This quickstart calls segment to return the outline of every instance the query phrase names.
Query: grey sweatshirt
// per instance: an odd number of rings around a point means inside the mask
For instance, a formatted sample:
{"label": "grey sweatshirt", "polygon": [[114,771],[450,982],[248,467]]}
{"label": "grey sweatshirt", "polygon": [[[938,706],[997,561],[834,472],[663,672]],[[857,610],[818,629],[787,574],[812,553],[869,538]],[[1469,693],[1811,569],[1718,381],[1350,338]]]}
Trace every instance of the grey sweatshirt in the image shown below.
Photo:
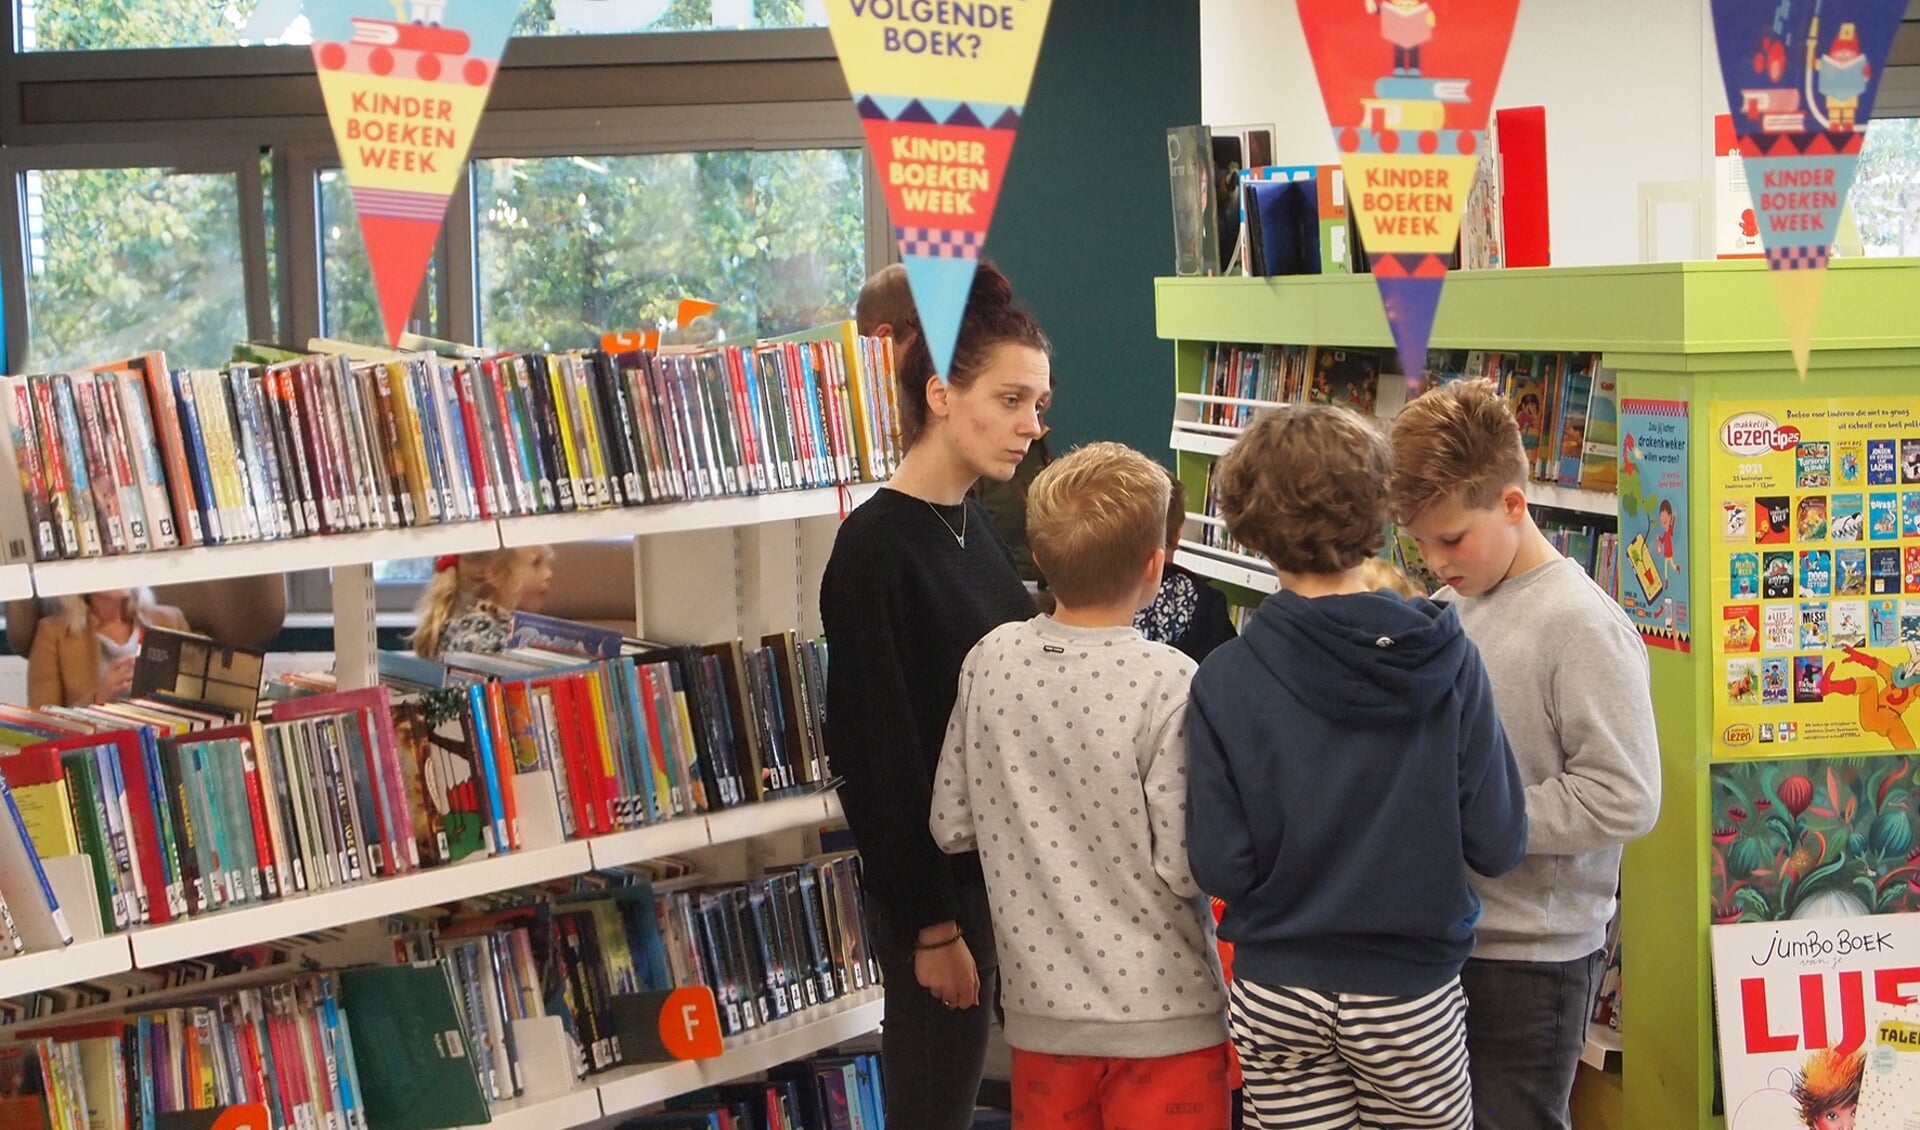
{"label": "grey sweatshirt", "polygon": [[1194,663],[1172,647],[1147,641],[1133,627],[1082,630],[1043,617],[994,629],[967,655],[934,784],[929,827],[943,851],[979,851],[994,920],[1007,1041],[1016,1049],[1049,1054],[1146,1058],[1190,1052],[1225,1041],[1224,996],[1207,907],[1189,869],[1185,838],[1186,777],[1185,716]]}
{"label": "grey sweatshirt", "polygon": [[1558,559],[1505,581],[1480,598],[1465,598],[1444,589],[1435,599],[1456,601],[1466,633],[1479,648],[1526,790],[1529,835],[1526,857],[1518,869],[1498,879],[1471,878],[1484,907],[1474,957],[1483,959],[1552,962],[1575,960],[1602,947],[1613,910],[1623,844],[1651,830],[1659,813],[1660,762],[1645,647],[1626,616],[1577,564]]}

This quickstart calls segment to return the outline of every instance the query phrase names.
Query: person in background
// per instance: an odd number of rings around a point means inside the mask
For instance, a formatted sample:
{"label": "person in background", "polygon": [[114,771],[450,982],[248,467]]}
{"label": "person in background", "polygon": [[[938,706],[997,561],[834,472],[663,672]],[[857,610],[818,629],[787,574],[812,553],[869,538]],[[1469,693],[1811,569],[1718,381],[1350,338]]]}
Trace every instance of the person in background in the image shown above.
{"label": "person in background", "polygon": [[107,590],[53,598],[51,614],[43,615],[37,623],[28,658],[28,705],[33,706],[77,706],[118,700],[128,694],[145,627],[156,627],[179,631],[189,630],[186,619],[176,607],[155,604],[150,589],[136,588]]}
{"label": "person in background", "polygon": [[1165,528],[1165,563],[1161,583],[1151,603],[1137,613],[1133,625],[1151,641],[1172,645],[1199,663],[1215,648],[1236,635],[1225,595],[1197,575],[1174,562],[1186,519],[1186,495],[1184,484],[1170,471],[1164,472],[1171,483]]}
{"label": "person in background", "polygon": [[[1015,566],[1022,580],[1031,586],[1044,584],[1044,578],[1033,560],[1026,532],[1026,497],[1034,480],[1052,460],[1043,420],[1041,434],[1033,442],[1010,480],[1003,481],[984,477],[976,483],[973,493],[985,510],[993,526],[1014,556]],[[892,337],[896,327],[917,316],[905,267],[894,263],[873,274],[863,286],[856,303],[856,328],[861,335]]]}
{"label": "person in background", "polygon": [[1383,557],[1374,556],[1367,559],[1361,566],[1361,578],[1371,591],[1389,591],[1404,597],[1424,597],[1429,595],[1398,566]]}
{"label": "person in background", "polygon": [[1444,384],[1409,403],[1393,422],[1392,509],[1430,569],[1447,584],[1434,598],[1458,609],[1459,621],[1482,655],[1524,782],[1530,837],[1522,865],[1502,878],[1483,871],[1473,885],[1485,907],[1473,956],[1462,971],[1477,1130],[1567,1130],[1570,1094],[1602,970],[1606,930],[1615,910],[1623,845],[1653,828],[1659,811],[1661,768],[1644,643],[1620,607],[1580,566],[1561,555],[1537,528],[1528,506],[1529,463],[1514,416],[1489,381]]}
{"label": "person in background", "polygon": [[432,660],[450,652],[486,654],[505,650],[514,611],[539,612],[544,602],[552,577],[553,552],[548,546],[514,548],[439,557],[418,608],[418,623],[410,641],[416,654]]}
{"label": "person in background", "polygon": [[820,610],[834,665],[828,688],[825,739],[848,823],[861,853],[866,916],[885,987],[882,1039],[887,1125],[916,1130],[968,1130],[981,1081],[995,997],[997,954],[979,856],[942,854],[928,828],[932,785],[963,659],[997,625],[1031,618],[1035,608],[1006,547],[969,491],[978,478],[1010,479],[1036,438],[1052,386],[1049,342],[1001,272],[982,262],[972,283],[948,380],[939,379],[914,315],[895,325],[903,457],[893,478],[842,522],[821,585]]}
{"label": "person in background", "polygon": [[980,853],[1002,968],[1015,1128],[1228,1130],[1226,1004],[1211,945],[1210,919],[1188,865],[1185,841],[1186,701],[1195,663],[1173,647],[1143,639],[1132,618],[1160,589],[1167,479],[1160,465],[1118,443],[1096,443],[1067,454],[1035,480],[1029,512],[1034,549],[1059,604],[1050,615],[997,627],[965,659],[934,785],[930,827],[942,851]]}

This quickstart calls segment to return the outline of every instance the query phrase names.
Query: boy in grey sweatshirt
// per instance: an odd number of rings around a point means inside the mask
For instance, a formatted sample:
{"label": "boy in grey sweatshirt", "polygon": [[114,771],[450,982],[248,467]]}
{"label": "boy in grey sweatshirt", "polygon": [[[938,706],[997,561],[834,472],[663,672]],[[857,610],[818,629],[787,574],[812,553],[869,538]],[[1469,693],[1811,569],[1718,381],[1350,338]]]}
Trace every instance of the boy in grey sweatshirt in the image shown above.
{"label": "boy in grey sweatshirt", "polygon": [[1614,912],[1623,844],[1651,830],[1659,813],[1660,767],[1645,648],[1623,612],[1577,565],[1565,559],[1537,529],[1526,504],[1527,459],[1514,418],[1488,381],[1444,385],[1407,405],[1393,424],[1392,508],[1416,541],[1428,567],[1449,586],[1434,598],[1458,606],[1461,624],[1480,650],[1525,786],[1529,836],[1525,861],[1507,876],[1473,882],[1484,908],[1474,955],[1463,971],[1476,1130],[1563,1130],[1570,1125],[1568,1099],[1593,1002],[1608,922]]}
{"label": "boy in grey sweatshirt", "polygon": [[1028,498],[1028,534],[1033,554],[1059,603],[1053,615],[995,629],[967,655],[934,784],[929,830],[944,851],[980,853],[999,952],[1006,1036],[1013,1047],[1014,1126],[1169,1127],[1178,1130],[1224,1130],[1229,1120],[1224,996],[1205,903],[1187,863],[1185,714],[1194,663],[1172,647],[1147,641],[1131,624],[1160,586],[1169,485],[1160,465],[1116,443],[1085,446],[1052,465],[1034,483]]}

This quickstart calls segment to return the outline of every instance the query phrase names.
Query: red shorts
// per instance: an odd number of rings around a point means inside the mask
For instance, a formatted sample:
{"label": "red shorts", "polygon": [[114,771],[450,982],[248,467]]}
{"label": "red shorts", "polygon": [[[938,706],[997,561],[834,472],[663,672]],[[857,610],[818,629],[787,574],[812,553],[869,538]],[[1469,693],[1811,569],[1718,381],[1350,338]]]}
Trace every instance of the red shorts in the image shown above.
{"label": "red shorts", "polygon": [[1227,1083],[1228,1043],[1192,1052],[1156,1058],[1061,1056],[1012,1050],[1013,1125],[1018,1130],[1062,1127],[1079,1130],[1227,1130],[1232,1119]]}

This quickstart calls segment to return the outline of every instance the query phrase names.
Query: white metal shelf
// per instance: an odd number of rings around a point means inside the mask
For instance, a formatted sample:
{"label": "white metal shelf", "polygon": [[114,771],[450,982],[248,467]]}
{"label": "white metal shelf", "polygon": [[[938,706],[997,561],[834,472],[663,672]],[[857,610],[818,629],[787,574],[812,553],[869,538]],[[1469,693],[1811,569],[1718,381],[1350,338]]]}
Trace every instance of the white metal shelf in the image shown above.
{"label": "white metal shelf", "polygon": [[41,597],[107,589],[200,581],[490,550],[500,546],[498,525],[482,521],[172,550],[38,563],[31,567],[34,587]]}
{"label": "white metal shelf", "polygon": [[[24,995],[67,984],[91,980],[127,971],[133,966],[126,934],[115,934],[86,941],[78,941],[67,947],[26,953],[0,960],[0,999]],[[96,913],[92,908],[73,907],[69,913]]]}
{"label": "white metal shelf", "polygon": [[1222,550],[1208,548],[1184,539],[1175,555],[1175,563],[1203,576],[1263,593],[1278,591],[1278,580],[1272,569],[1259,559]]}
{"label": "white metal shelf", "polygon": [[726,1050],[718,1058],[639,1067],[601,1078],[598,1087],[603,1114],[608,1117],[626,1114],[694,1090],[736,1080],[869,1033],[879,1026],[883,1013],[882,990],[873,988],[812,1008],[729,1040]]}
{"label": "white metal shelf", "polygon": [[839,487],[792,491],[625,508],[506,518],[499,521],[501,544],[512,547],[606,538],[641,536],[752,525],[838,515],[868,499],[878,488],[877,484],[862,483]]}
{"label": "white metal shelf", "polygon": [[1191,431],[1176,424],[1171,433],[1169,444],[1172,450],[1205,455],[1217,458],[1226,454],[1237,440],[1237,436],[1205,434]]}
{"label": "white metal shelf", "polygon": [[25,563],[16,565],[0,566],[0,600],[26,599],[34,594],[31,567]]}
{"label": "white metal shelf", "polygon": [[1590,1024],[1580,1060],[1597,1069],[1606,1070],[1608,1054],[1618,1055],[1622,1049],[1621,1034],[1610,1027],[1596,1023]]}
{"label": "white metal shelf", "polygon": [[829,821],[829,801],[834,812],[838,811],[837,798],[832,794],[813,794],[744,805],[703,815],[682,817],[647,826],[587,839],[595,869],[623,866],[710,846],[742,841],[782,831],[812,827]]}
{"label": "white metal shelf", "polygon": [[422,908],[581,873],[591,869],[591,854],[585,841],[574,842],[464,862],[341,888],[192,917],[129,933],[136,965],[146,967]]}
{"label": "white metal shelf", "polygon": [[589,1125],[603,1117],[598,1087],[585,1085],[554,1094],[519,1098],[490,1104],[488,1130],[558,1130]]}

